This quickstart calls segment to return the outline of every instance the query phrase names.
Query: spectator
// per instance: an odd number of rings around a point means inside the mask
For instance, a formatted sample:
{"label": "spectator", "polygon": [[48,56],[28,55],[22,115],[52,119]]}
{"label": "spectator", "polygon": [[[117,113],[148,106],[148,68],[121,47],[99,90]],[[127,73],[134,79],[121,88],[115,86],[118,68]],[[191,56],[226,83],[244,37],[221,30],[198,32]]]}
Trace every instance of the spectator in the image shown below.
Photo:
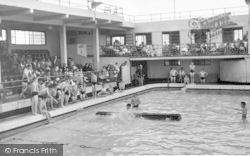
{"label": "spectator", "polygon": [[170,77],[171,83],[176,83],[176,77],[178,74],[177,70],[176,70],[172,67],[170,71]]}
{"label": "spectator", "polygon": [[144,79],[145,73],[142,65],[140,64],[137,69],[136,74],[139,80],[139,86],[143,86],[144,84]]}
{"label": "spectator", "polygon": [[195,67],[194,62],[191,62],[190,67],[190,71],[191,83],[194,83],[195,69]]}
{"label": "spectator", "polygon": [[200,78],[200,82],[203,84],[205,84],[205,79],[208,75],[208,73],[203,70],[205,69],[201,69],[201,70],[199,74]]}
{"label": "spectator", "polygon": [[182,83],[184,82],[184,77],[186,74],[183,67],[181,67],[179,73],[179,82]]}

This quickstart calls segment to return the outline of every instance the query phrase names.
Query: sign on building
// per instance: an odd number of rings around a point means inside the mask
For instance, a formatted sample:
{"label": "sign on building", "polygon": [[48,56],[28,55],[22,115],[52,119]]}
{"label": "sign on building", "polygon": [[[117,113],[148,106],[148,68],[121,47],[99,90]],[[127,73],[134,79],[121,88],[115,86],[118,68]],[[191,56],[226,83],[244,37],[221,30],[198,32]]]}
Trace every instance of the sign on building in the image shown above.
{"label": "sign on building", "polygon": [[82,56],[87,57],[87,45],[85,44],[77,44],[77,54]]}

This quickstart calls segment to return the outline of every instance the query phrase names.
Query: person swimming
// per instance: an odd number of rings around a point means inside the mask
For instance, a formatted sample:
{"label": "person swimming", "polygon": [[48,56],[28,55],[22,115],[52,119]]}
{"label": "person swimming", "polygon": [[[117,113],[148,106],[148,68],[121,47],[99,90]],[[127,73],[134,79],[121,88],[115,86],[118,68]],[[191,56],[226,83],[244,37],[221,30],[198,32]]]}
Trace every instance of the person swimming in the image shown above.
{"label": "person swimming", "polygon": [[131,103],[132,108],[138,108],[139,106],[140,103],[141,105],[141,101],[140,100],[137,96],[137,94],[134,94],[132,99],[131,100],[130,105]]}
{"label": "person swimming", "polygon": [[242,101],[241,104],[241,108],[243,109],[236,109],[238,108],[234,109],[237,110],[242,111],[238,113],[241,114],[242,114],[242,119],[244,122],[247,118],[247,113],[246,102]]}

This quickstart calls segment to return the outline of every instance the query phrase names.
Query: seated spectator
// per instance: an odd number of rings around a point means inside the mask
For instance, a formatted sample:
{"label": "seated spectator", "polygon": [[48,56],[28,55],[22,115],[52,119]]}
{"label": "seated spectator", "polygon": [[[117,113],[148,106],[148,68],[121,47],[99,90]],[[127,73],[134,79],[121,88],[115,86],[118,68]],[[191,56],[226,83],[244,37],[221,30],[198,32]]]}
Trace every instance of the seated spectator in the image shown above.
{"label": "seated spectator", "polygon": [[188,75],[185,75],[184,80],[184,84],[189,84],[190,83],[190,79],[189,79]]}
{"label": "seated spectator", "polygon": [[100,98],[100,96],[105,96],[110,95],[110,93],[107,88],[106,88],[104,83],[102,83],[102,87],[101,91],[97,94]]}

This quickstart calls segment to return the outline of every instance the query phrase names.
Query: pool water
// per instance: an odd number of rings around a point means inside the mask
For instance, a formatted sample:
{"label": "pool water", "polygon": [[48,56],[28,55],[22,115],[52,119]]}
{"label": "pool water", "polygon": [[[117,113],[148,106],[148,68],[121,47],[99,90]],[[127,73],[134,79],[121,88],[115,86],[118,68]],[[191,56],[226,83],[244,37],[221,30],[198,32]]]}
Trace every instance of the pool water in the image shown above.
{"label": "pool water", "polygon": [[[155,121],[137,118],[135,119],[131,113],[127,111],[125,107],[127,100],[116,102],[109,105],[88,109],[54,124],[41,127],[22,133],[1,141],[0,143],[19,143],[23,144],[48,143],[55,143],[64,144],[64,156],[95,155],[156,155],[186,155],[190,154],[197,155],[213,154],[220,155],[246,155],[250,154],[250,122],[242,122],[239,112],[229,107],[240,108],[240,101],[243,100],[247,102],[247,106],[249,109],[250,101],[250,97],[246,94],[230,92],[218,92],[214,91],[206,92],[194,92],[172,91],[153,91],[139,96],[142,103],[139,109],[133,111],[145,112],[178,113],[182,115],[182,121]],[[121,113],[110,116],[95,116],[96,111],[116,111]]]}

